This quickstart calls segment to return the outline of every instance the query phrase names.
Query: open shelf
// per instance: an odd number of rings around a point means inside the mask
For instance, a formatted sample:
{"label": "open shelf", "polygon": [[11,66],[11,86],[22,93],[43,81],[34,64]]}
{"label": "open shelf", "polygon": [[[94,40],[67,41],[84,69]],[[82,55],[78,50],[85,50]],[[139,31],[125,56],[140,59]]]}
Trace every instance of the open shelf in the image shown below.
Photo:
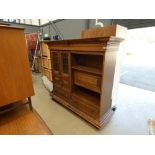
{"label": "open shelf", "polygon": [[94,92],[84,88],[78,86],[77,85],[76,90],[73,91],[72,94],[74,97],[79,98],[79,99],[85,101],[83,102],[89,103],[95,106],[99,106],[100,100],[100,94]]}
{"label": "open shelf", "polygon": [[71,58],[72,62],[71,60],[72,63],[71,64],[72,68],[89,72],[97,74],[102,75],[103,63],[103,56],[96,55],[84,54],[71,54]]}
{"label": "open shelf", "polygon": [[90,73],[93,73],[98,75],[102,75],[102,70],[97,68],[90,67],[79,65],[75,65],[77,66],[72,66],[72,68],[78,70]]}

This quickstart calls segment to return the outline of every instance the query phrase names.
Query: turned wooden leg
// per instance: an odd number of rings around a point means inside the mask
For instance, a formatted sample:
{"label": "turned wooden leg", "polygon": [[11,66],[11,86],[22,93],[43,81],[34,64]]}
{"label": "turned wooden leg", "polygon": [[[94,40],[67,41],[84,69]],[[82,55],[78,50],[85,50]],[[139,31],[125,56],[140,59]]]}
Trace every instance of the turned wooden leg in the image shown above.
{"label": "turned wooden leg", "polygon": [[29,107],[32,112],[33,109],[32,104],[31,97],[28,97],[28,101]]}

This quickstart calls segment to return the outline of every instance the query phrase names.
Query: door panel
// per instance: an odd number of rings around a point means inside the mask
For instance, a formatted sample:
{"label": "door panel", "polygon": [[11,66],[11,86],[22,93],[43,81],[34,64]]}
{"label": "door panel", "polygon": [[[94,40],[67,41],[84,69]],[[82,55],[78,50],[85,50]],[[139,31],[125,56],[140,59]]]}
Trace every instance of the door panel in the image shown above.
{"label": "door panel", "polygon": [[69,82],[70,84],[69,79],[70,79],[69,76],[69,53],[63,52],[61,52],[61,72],[62,86],[64,89],[69,89],[69,85],[70,87]]}

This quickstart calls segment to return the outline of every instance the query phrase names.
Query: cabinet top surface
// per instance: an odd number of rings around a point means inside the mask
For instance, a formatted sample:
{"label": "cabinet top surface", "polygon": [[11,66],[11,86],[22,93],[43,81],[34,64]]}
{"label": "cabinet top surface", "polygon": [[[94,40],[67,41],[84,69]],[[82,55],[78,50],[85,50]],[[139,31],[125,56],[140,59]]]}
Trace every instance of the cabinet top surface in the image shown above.
{"label": "cabinet top surface", "polygon": [[13,29],[17,29],[24,30],[24,28],[23,27],[19,27],[6,25],[1,25],[0,23],[0,29],[3,28]]}
{"label": "cabinet top surface", "polygon": [[50,41],[41,41],[43,42],[49,44],[47,45],[51,45],[66,44],[76,44],[80,43],[78,44],[93,43],[101,43],[110,41],[113,42],[120,42],[124,40],[124,39],[111,36],[112,37],[103,37],[91,38],[87,38],[73,39],[64,40]]}

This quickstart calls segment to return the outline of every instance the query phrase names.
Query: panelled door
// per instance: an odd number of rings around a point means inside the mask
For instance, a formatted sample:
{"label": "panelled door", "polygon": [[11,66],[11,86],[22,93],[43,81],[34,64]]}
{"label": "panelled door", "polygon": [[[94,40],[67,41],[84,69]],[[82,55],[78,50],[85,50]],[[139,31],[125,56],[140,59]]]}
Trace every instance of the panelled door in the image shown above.
{"label": "panelled door", "polygon": [[52,51],[53,63],[53,83],[54,81],[53,89],[54,87],[53,91],[54,95],[55,95],[62,98],[67,101],[69,100],[70,92],[69,94],[70,89],[70,85],[69,70],[70,70],[69,67],[70,66],[69,63],[69,53],[67,52],[58,51],[54,51],[53,53]]}

